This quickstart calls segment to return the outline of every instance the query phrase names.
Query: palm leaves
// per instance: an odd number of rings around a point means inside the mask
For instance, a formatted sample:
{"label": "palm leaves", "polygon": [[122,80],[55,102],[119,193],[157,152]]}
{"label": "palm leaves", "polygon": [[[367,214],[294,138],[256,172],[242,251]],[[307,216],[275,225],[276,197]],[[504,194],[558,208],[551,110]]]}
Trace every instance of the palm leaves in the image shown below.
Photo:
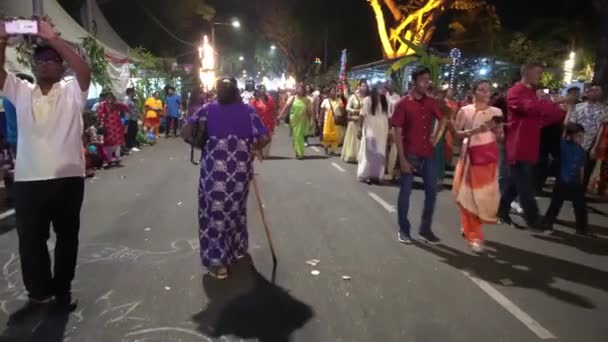
{"label": "palm leaves", "polygon": [[435,84],[439,83],[441,67],[446,64],[448,64],[452,61],[450,59],[441,57],[434,54],[429,51],[422,45],[417,45],[410,41],[406,40],[400,40],[403,44],[407,45],[410,49],[414,51],[414,54],[402,58],[395,62],[387,72],[387,76],[402,69],[416,62],[419,66],[428,68],[431,73],[431,79]]}

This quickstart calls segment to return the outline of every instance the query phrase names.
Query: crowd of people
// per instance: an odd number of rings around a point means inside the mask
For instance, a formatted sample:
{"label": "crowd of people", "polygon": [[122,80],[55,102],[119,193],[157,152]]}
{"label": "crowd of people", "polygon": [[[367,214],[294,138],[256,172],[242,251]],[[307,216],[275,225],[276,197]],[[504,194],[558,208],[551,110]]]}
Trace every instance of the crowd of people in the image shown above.
{"label": "crowd of people", "polygon": [[166,137],[178,137],[178,131],[181,124],[181,119],[185,114],[185,105],[173,86],[167,85],[164,89],[164,101],[160,98],[159,91],[154,91],[143,103],[138,99],[134,88],[128,88],[123,98],[120,102],[112,92],[102,92],[99,98],[85,115],[85,130],[84,139],[87,170],[87,176],[93,176],[96,169],[107,168],[122,166],[122,157],[134,152],[139,152],[142,145],[153,145],[160,136],[162,127]]}
{"label": "crowd of people", "polygon": [[[304,159],[309,137],[318,136],[328,156],[340,156],[345,163],[357,163],[357,179],[368,184],[377,184],[393,180],[400,185],[398,204],[399,242],[411,243],[410,225],[408,217],[409,200],[414,176],[419,174],[424,184],[425,199],[419,233],[428,243],[438,243],[439,239],[432,231],[432,220],[437,192],[444,188],[446,169],[454,168],[452,191],[461,212],[461,230],[474,252],[483,252],[482,224],[498,222],[514,226],[510,216],[511,209],[523,215],[527,226],[550,233],[564,200],[571,200],[575,209],[577,234],[589,236],[585,200],[587,192],[605,195],[607,178],[608,112],[601,86],[589,84],[582,95],[579,88],[570,88],[564,97],[537,89],[543,67],[533,63],[522,66],[520,79],[502,93],[494,91],[492,83],[482,80],[472,85],[471,91],[457,101],[454,89],[439,91],[431,84],[429,71],[424,68],[413,73],[411,87],[404,96],[397,95],[390,83],[368,84],[364,81],[359,82],[355,91],[348,99],[343,96],[344,90],[334,84],[321,91],[311,85],[298,85],[292,95],[288,91],[278,93],[275,101],[262,86],[255,93],[251,102],[271,137],[278,122],[285,120],[289,125],[296,159]],[[535,197],[546,190],[553,194],[550,207],[545,216],[540,216]],[[270,155],[267,148],[262,156]]]}
{"label": "crowd of people", "polygon": [[[421,68],[412,73],[411,88],[401,97],[390,83],[368,84],[362,80],[350,98],[344,97],[344,89],[334,83],[323,89],[310,85],[298,85],[294,91],[271,94],[261,85],[249,96],[241,96],[235,78],[219,78],[215,92],[193,91],[180,135],[201,150],[198,215],[201,262],[218,279],[229,277],[229,267],[245,256],[248,250],[247,201],[255,158],[270,157],[270,143],[278,123],[285,119],[289,126],[296,159],[306,159],[308,139],[317,135],[328,156],[338,156],[346,163],[357,163],[357,179],[371,185],[393,180],[399,184],[397,240],[404,244],[412,243],[409,203],[415,174],[422,178],[425,198],[418,234],[431,245],[441,242],[431,229],[437,193],[443,186],[445,171],[458,154],[451,188],[461,216],[461,232],[474,253],[484,252],[483,225],[495,223],[513,224],[509,213],[518,199],[527,226],[550,233],[565,200],[573,201],[577,235],[591,236],[587,221],[586,194],[589,190],[605,192],[608,171],[608,111],[600,85],[588,85],[582,97],[573,88],[562,98],[536,89],[543,70],[540,64],[531,63],[521,67],[521,79],[503,94],[493,94],[489,81],[477,81],[460,102],[452,89],[441,92],[432,86],[430,70]],[[6,142],[0,143],[0,177],[8,176],[15,155],[14,181],[16,217],[23,280],[30,300],[19,314],[24,314],[52,302],[56,309],[65,312],[75,308],[70,291],[76,265],[85,174],[92,168],[119,166],[123,154],[137,152],[141,143],[154,143],[159,137],[163,120],[167,137],[177,135],[185,105],[172,86],[165,87],[164,101],[156,91],[141,104],[131,87],[121,102],[111,93],[106,93],[93,105],[84,128],[82,119],[92,74],[88,65],[44,20],[40,20],[38,37],[46,43],[33,50],[33,80],[14,75],[3,69],[8,35],[0,28],[0,86],[8,109]],[[555,178],[550,206],[545,216],[540,216],[535,196],[550,176]],[[53,271],[47,245],[51,223],[57,236]],[[66,64],[75,72],[73,78],[64,78]]]}
{"label": "crowd of people", "polygon": [[[188,121],[186,137],[199,125],[204,137],[199,196],[199,228],[202,262],[212,275],[222,279],[228,276],[229,266],[245,255],[247,249],[246,204],[254,157],[265,158],[270,156],[270,142],[278,124],[285,121],[289,127],[296,160],[306,159],[309,137],[318,137],[328,157],[339,156],[346,163],[357,163],[357,179],[370,185],[390,181],[398,182],[400,188],[398,200],[398,241],[405,244],[413,242],[408,214],[413,181],[416,174],[422,178],[425,197],[419,232],[424,241],[433,244],[441,242],[431,229],[437,194],[443,187],[446,169],[454,167],[452,192],[461,217],[460,231],[474,253],[484,253],[483,224],[499,223],[511,225],[510,210],[520,211],[528,227],[549,234],[565,200],[572,200],[576,218],[576,233],[582,236],[592,236],[588,228],[585,197],[588,192],[605,190],[608,137],[608,108],[603,101],[602,87],[589,84],[583,97],[571,88],[565,97],[537,90],[543,67],[533,62],[521,67],[521,79],[502,93],[493,92],[493,85],[487,80],[476,81],[459,102],[453,89],[439,91],[432,85],[429,69],[421,68],[413,73],[410,89],[401,97],[391,84],[381,83],[370,86],[363,80],[348,100],[336,82],[320,91],[318,86],[300,84],[292,91],[270,93],[262,86],[240,98],[235,79],[219,79],[217,94],[205,96]],[[549,177],[554,178],[551,203],[546,214],[541,217],[536,201],[537,190],[547,189]]]}

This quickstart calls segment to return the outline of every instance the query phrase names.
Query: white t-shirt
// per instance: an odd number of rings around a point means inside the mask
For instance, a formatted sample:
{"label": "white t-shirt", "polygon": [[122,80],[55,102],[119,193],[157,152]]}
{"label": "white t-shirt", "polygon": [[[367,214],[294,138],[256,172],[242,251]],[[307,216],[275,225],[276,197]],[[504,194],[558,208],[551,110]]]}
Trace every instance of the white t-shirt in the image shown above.
{"label": "white t-shirt", "polygon": [[15,169],[15,181],[36,181],[72,177],[84,177],[85,171],[85,165],[82,140],[83,126],[82,114],[86,104],[86,100],[88,91],[82,91],[78,83],[75,79],[57,82],[46,96],[42,94],[39,87],[26,81],[16,78],[13,74],[7,73],[6,81],[2,89],[2,95],[11,101],[17,109],[18,140],[17,147],[18,151]]}

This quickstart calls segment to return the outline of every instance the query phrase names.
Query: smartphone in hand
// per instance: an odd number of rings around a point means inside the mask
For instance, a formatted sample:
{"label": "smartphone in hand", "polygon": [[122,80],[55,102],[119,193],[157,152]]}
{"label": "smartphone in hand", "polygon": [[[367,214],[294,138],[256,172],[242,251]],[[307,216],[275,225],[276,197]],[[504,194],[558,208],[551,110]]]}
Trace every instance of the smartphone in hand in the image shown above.
{"label": "smartphone in hand", "polygon": [[34,35],[38,34],[38,22],[35,20],[27,20],[20,19],[8,21],[4,23],[5,27],[5,32],[9,35]]}

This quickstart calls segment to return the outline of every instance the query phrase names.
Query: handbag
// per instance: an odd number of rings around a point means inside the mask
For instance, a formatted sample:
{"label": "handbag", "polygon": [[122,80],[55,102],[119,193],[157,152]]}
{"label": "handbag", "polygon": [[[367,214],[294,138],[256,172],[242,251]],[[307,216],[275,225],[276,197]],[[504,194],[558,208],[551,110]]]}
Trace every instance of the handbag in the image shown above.
{"label": "handbag", "polygon": [[[486,165],[498,162],[498,145],[496,141],[480,145],[470,146],[470,142],[469,140],[468,152],[470,163],[473,165]],[[472,120],[472,127],[474,124],[475,118],[479,112],[476,110]]]}
{"label": "handbag", "polygon": [[189,137],[185,137],[185,141],[190,144],[193,149],[198,149],[202,150],[205,148],[208,138],[207,132],[206,125],[205,121],[198,120],[195,124],[192,124],[192,131]]}
{"label": "handbag", "polygon": [[347,126],[348,120],[347,116],[345,115],[340,115],[342,116],[337,115],[332,104],[331,98],[330,100],[328,97],[328,102],[330,106],[334,120],[334,124],[340,126]]}

